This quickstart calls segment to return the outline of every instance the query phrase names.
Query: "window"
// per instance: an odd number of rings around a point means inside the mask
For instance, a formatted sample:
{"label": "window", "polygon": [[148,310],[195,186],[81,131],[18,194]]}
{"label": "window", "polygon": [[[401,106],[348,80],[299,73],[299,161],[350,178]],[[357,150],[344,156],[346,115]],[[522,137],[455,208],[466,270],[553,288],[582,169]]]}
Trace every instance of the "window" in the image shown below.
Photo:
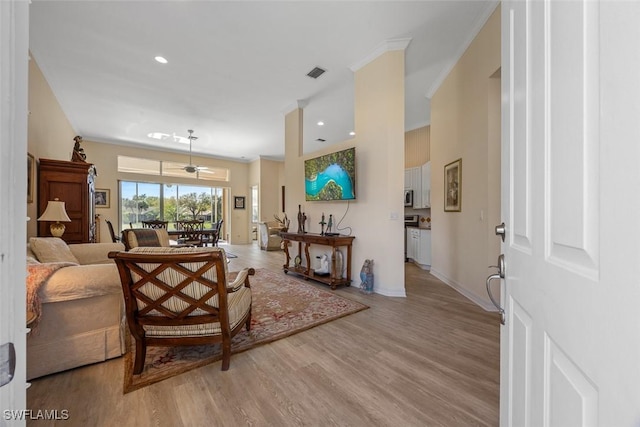
{"label": "window", "polygon": [[150,160],[125,156],[118,156],[118,172],[122,172],[151,175],[189,178],[201,180],[229,181],[230,170],[226,168],[207,166],[198,166],[198,170],[194,173],[190,173],[184,170],[186,164],[167,161]]}
{"label": "window", "polygon": [[252,221],[253,223],[257,223],[259,221],[258,216],[258,186],[256,185],[251,187],[251,195],[252,217]]}
{"label": "window", "polygon": [[205,223],[204,227],[209,228],[217,221],[223,218],[223,188],[179,184],[168,184],[125,181],[120,181],[120,221],[121,229],[130,227],[139,228],[144,220],[158,220],[169,221],[168,229],[175,229],[175,221],[185,219],[204,219]]}

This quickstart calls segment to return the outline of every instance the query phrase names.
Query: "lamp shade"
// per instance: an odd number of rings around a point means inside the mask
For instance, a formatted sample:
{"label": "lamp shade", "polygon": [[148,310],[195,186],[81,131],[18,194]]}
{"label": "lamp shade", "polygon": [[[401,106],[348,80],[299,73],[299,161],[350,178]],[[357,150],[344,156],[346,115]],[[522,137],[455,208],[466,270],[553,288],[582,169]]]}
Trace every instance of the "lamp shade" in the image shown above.
{"label": "lamp shade", "polygon": [[49,201],[44,213],[38,218],[38,221],[42,221],[71,222],[71,220],[68,216],[66,212],[65,206],[65,202],[60,201],[57,199],[53,201]]}

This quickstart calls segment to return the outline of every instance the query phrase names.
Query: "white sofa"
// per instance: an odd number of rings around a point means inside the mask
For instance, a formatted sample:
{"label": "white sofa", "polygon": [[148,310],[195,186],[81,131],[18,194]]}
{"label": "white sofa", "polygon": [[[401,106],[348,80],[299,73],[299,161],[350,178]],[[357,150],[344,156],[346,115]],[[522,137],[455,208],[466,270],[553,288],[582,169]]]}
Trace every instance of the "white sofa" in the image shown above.
{"label": "white sofa", "polygon": [[[35,263],[34,258],[44,264],[54,262],[73,262],[74,256],[78,264],[65,266],[54,271],[42,285],[38,293],[41,304],[41,314],[34,329],[27,338],[27,380],[120,356],[124,353],[125,319],[123,296],[117,266],[108,257],[108,252],[124,250],[124,245],[116,243],[76,244],[67,245],[58,238],[31,238],[27,253],[29,263]],[[40,248],[54,242],[54,250],[46,252]],[[72,255],[71,260],[68,253],[60,254],[64,245]]]}

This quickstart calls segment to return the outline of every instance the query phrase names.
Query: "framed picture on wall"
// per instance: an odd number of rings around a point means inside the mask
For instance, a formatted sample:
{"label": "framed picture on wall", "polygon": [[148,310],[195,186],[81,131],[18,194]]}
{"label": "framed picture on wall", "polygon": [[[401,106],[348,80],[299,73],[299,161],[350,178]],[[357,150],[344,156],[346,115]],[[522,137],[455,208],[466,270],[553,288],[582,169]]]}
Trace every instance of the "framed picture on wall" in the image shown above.
{"label": "framed picture on wall", "polygon": [[243,196],[234,196],[234,208],[237,209],[245,209],[245,197]]}
{"label": "framed picture on wall", "polygon": [[461,178],[462,160],[460,158],[444,166],[444,212],[461,212],[461,192],[462,188],[461,183]]}
{"label": "framed picture on wall", "polygon": [[95,192],[95,203],[96,207],[101,208],[109,208],[110,206],[110,190],[108,189],[96,189]]}

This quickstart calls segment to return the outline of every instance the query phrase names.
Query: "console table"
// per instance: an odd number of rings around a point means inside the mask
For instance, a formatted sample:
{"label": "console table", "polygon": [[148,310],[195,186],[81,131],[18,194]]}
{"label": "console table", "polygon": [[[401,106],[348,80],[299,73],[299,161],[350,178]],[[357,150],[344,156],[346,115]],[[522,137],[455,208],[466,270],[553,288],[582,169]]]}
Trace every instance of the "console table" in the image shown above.
{"label": "console table", "polygon": [[[337,285],[341,285],[350,286],[351,280],[351,264],[352,242],[355,237],[343,235],[330,236],[318,234],[281,232],[286,260],[283,266],[285,274],[290,271],[303,276],[308,279],[315,280],[330,285],[332,290],[335,290]],[[311,244],[328,246],[332,247],[332,252],[331,269],[328,276],[316,275],[311,266],[309,251]],[[301,265],[301,263],[290,264],[291,259],[288,248],[291,241],[298,242],[298,257],[302,257],[302,245],[304,242],[304,254],[307,265]],[[346,247],[347,253],[343,260],[346,265],[346,278],[341,277],[341,272],[336,271],[336,254],[337,248],[342,246]]]}

